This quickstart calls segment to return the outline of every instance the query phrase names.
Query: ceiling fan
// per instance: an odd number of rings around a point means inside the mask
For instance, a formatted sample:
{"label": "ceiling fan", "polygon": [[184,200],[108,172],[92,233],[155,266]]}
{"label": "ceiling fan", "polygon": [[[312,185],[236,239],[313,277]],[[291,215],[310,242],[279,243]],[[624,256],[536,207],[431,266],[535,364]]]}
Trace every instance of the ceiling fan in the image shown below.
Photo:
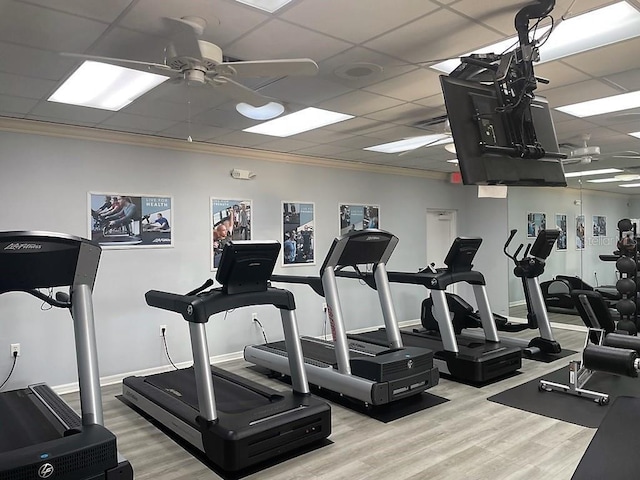
{"label": "ceiling fan", "polygon": [[284,111],[284,107],[275,100],[237,82],[233,78],[246,77],[274,77],[314,75],[318,72],[318,66],[313,60],[306,58],[247,61],[225,61],[221,48],[215,44],[199,39],[206,27],[206,20],[199,17],[184,17],[179,19],[173,18],[162,18],[171,42],[166,46],[164,63],[159,63],[72,53],[61,53],[65,56],[124,66],[143,71],[171,77],[174,82],[212,87],[225,96],[256,109],[273,104],[280,106],[279,113],[270,117],[275,117]]}
{"label": "ceiling fan", "polygon": [[570,149],[567,158],[562,160],[563,165],[573,165],[577,164],[584,165],[592,163],[604,158],[611,159],[621,159],[640,160],[640,153],[633,151],[627,151],[615,152],[608,154],[602,154],[599,146],[587,144],[591,138],[591,134],[581,134],[582,145],[578,145],[568,142],[558,144],[561,148]]}

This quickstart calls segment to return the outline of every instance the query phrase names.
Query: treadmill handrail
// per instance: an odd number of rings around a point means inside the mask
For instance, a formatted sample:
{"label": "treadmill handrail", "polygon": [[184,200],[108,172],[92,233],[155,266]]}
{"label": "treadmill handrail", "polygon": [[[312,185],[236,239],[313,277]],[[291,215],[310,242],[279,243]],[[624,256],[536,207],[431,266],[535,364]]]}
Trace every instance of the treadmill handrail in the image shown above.
{"label": "treadmill handrail", "polygon": [[[388,271],[387,274],[389,282],[394,283],[410,284],[421,285],[431,290],[445,290],[449,285],[462,282],[466,282],[472,285],[486,285],[484,277],[481,272],[476,271],[450,272],[445,270],[434,273],[426,271],[414,272],[398,272]],[[336,276],[341,277],[363,279],[371,288],[376,289],[374,274],[369,272],[358,274],[354,272],[349,272],[341,271],[336,273]]]}
{"label": "treadmill handrail", "polygon": [[174,312],[181,314],[186,321],[193,323],[206,323],[212,315],[237,308],[255,305],[272,305],[281,310],[295,311],[295,300],[293,294],[288,290],[270,287],[265,291],[230,294],[224,293],[221,288],[214,289],[195,295],[183,295],[155,290],[148,291],[145,295],[146,302],[150,306]]}
{"label": "treadmill handrail", "polygon": [[322,281],[321,277],[317,276],[306,276],[284,275],[277,274],[270,277],[270,281],[276,282],[298,284],[305,284],[312,288],[314,292],[320,296],[324,297],[325,295],[324,290],[322,285]]}

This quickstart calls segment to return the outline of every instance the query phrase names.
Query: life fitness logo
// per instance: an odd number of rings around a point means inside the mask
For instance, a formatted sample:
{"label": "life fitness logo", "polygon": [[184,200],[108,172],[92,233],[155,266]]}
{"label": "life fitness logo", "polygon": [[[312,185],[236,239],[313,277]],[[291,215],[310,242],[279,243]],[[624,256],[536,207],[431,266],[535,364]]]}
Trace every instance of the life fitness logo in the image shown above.
{"label": "life fitness logo", "polygon": [[38,250],[42,248],[42,244],[28,243],[11,243],[5,247],[4,250]]}
{"label": "life fitness logo", "polygon": [[39,477],[43,479],[44,479],[48,478],[52,476],[54,472],[54,466],[49,463],[45,463],[40,466],[37,472]]}

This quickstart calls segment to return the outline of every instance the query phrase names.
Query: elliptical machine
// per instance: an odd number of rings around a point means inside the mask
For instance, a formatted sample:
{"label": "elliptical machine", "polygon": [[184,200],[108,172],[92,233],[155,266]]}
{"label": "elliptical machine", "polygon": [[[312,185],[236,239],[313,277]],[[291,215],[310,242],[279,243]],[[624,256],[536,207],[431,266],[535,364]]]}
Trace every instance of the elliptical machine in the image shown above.
{"label": "elliptical machine", "polygon": [[541,230],[533,245],[528,244],[522,257],[518,260],[518,256],[524,246],[522,242],[513,254],[508,253],[508,248],[518,229],[512,229],[503,249],[504,254],[513,261],[515,266],[513,271],[515,276],[521,279],[527,307],[527,329],[539,329],[541,335],[532,339],[528,342],[528,347],[538,348],[540,352],[555,354],[562,352],[560,344],[554,339],[545,305],[538,280],[539,276],[544,273],[545,261],[551,252],[561,231],[553,229]]}

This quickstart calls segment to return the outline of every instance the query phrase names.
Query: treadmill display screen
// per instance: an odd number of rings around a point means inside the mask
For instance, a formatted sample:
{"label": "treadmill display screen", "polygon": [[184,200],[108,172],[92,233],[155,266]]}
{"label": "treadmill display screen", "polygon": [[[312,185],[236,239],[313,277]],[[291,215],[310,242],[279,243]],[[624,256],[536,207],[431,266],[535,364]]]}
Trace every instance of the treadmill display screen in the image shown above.
{"label": "treadmill display screen", "polygon": [[263,291],[267,289],[267,283],[274,269],[280,249],[280,242],[235,241],[229,243],[224,247],[216,277],[217,281],[223,286],[224,293],[241,293]]}

